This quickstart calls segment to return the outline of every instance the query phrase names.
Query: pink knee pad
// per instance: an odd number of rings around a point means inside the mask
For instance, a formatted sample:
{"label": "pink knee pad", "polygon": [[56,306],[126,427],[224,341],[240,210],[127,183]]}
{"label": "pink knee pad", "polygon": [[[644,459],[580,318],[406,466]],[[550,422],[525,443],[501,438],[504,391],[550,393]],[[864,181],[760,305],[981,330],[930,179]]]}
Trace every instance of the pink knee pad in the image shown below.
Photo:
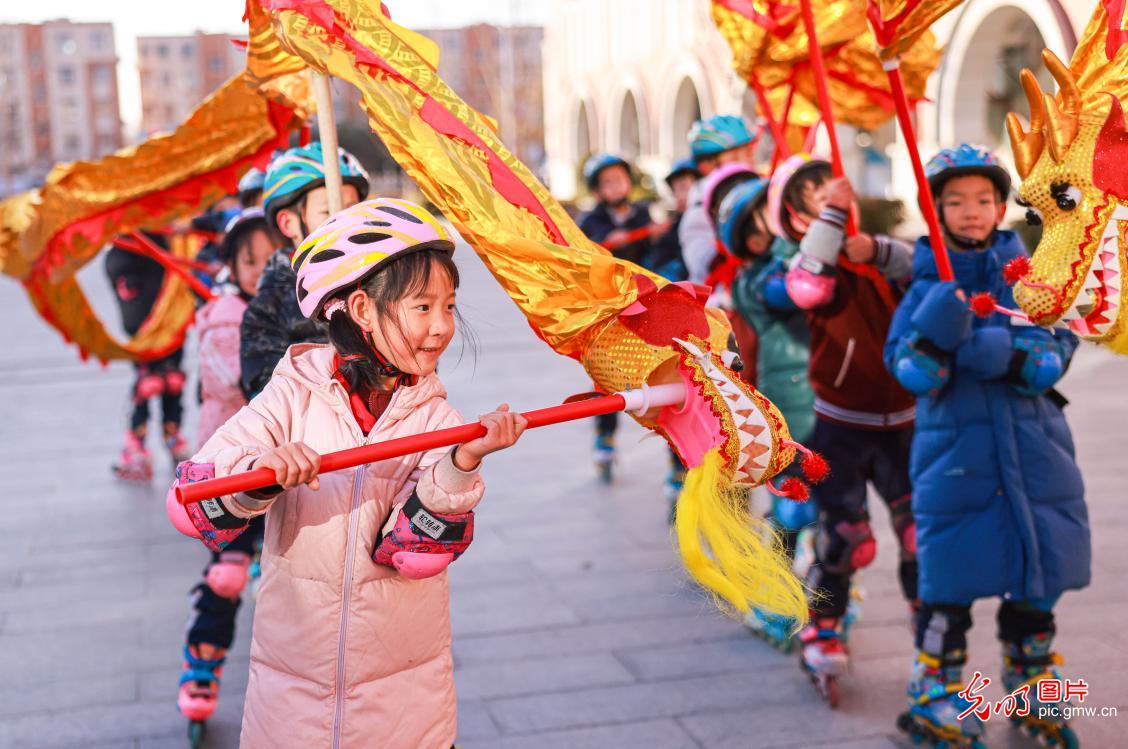
{"label": "pink knee pad", "polygon": [[165,391],[170,395],[176,396],[182,393],[186,378],[184,372],[177,370],[171,370],[165,373],[163,380]]}
{"label": "pink knee pad", "polygon": [[143,401],[163,394],[166,386],[165,381],[161,376],[154,374],[145,374],[138,379],[135,388],[135,395],[138,400]]}
{"label": "pink knee pad", "polygon": [[218,561],[210,565],[205,576],[206,583],[216,595],[226,598],[237,599],[247,583],[250,558],[245,552],[222,552]]}
{"label": "pink knee pad", "polygon": [[901,544],[906,554],[915,556],[917,552],[916,539],[916,526],[914,521],[901,531]]}
{"label": "pink knee pad", "polygon": [[433,513],[425,508],[414,493],[399,511],[393,527],[379,539],[372,556],[376,563],[394,568],[409,579],[422,579],[439,574],[465,551],[473,540],[474,512],[450,514]]}
{"label": "pink knee pad", "polygon": [[785,278],[786,289],[793,302],[801,309],[813,309],[825,305],[833,299],[836,282],[833,267],[827,266],[816,259],[800,255],[798,261],[788,272]]}
{"label": "pink knee pad", "polygon": [[876,540],[873,535],[871,527],[867,520],[853,523],[840,522],[836,527],[836,531],[846,544],[844,558],[849,570],[859,570],[871,565],[876,555]]}

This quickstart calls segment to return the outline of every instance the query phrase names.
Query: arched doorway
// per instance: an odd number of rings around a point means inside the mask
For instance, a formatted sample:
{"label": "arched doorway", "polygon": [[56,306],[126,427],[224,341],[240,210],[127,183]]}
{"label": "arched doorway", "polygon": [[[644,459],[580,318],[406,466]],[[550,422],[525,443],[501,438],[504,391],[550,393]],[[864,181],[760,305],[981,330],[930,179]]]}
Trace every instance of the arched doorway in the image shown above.
{"label": "arched doorway", "polygon": [[699,95],[696,87],[691,79],[687,77],[680,82],[675,96],[672,120],[672,137],[673,149],[672,158],[678,158],[688,153],[687,135],[694,122],[700,119],[702,113]]}
{"label": "arched doorway", "polygon": [[574,145],[576,163],[582,163],[592,152],[592,143],[594,139],[591,132],[589,115],[586,102],[581,101],[576,116],[574,128],[575,140]]}
{"label": "arched doorway", "polygon": [[643,147],[643,140],[639,108],[633,92],[627,91],[622,101],[619,120],[619,132],[618,147],[619,155],[631,162],[637,161]]}
{"label": "arched doorway", "polygon": [[936,138],[942,145],[963,142],[981,143],[995,150],[1006,145],[1005,116],[1010,110],[1025,116],[1030,112],[1018,78],[1023,67],[1034,70],[1045,90],[1054,91],[1053,82],[1040,59],[1041,50],[1047,46],[1067,61],[1075,41],[1067,21],[1062,18],[1056,0],[1032,0],[1020,4],[1014,0],[971,0],[957,17],[940,71]]}

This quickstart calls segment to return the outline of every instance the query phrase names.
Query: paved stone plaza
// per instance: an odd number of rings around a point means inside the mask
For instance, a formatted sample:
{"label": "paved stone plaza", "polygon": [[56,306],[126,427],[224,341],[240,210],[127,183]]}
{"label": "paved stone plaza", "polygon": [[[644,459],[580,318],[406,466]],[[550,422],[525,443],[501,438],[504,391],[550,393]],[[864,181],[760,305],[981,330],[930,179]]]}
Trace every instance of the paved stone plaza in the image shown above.
{"label": "paved stone plaza", "polygon": [[[452,569],[453,623],[462,749],[718,749],[791,748],[883,749],[909,745],[892,726],[903,702],[912,643],[894,574],[895,548],[884,514],[876,511],[880,550],[876,564],[861,575],[865,612],[852,637],[854,663],[837,712],[822,705],[790,656],[783,656],[720,615],[684,579],[669,540],[661,487],[666,468],[666,450],[632,423],[623,425],[618,481],[610,488],[599,485],[588,462],[590,425],[579,423],[530,432],[518,448],[489,458],[475,545]],[[85,364],[35,314],[16,283],[0,281],[6,325],[0,339],[0,625],[0,747],[135,749],[187,746],[184,721],[174,708],[188,593],[207,558],[204,548],[178,535],[167,522],[162,504],[172,465],[162,453],[152,486],[124,486],[109,474],[125,425],[129,366]],[[1128,747],[1128,606],[1123,578],[1128,572],[1128,491],[1124,471],[1128,442],[1128,361],[1085,347],[1063,383],[1087,483],[1094,543],[1094,583],[1061,601],[1058,622],[1067,675],[1089,681],[1088,706],[1118,707],[1120,717],[1079,719],[1075,725],[1085,748]],[[504,400],[521,409],[543,406],[590,387],[578,366],[543,347],[465,246],[459,260],[465,272],[459,306],[479,337],[478,354],[459,357],[457,340],[442,367],[453,404],[472,416]],[[253,606],[247,604],[227,667],[219,710],[211,724],[208,747],[237,746]],[[995,678],[999,668],[992,600],[977,604],[970,665]],[[96,306],[110,319],[117,319],[97,265],[83,274]],[[1001,723],[990,723],[989,747],[1032,747],[1037,745]],[[986,693],[1002,697],[995,680]]]}

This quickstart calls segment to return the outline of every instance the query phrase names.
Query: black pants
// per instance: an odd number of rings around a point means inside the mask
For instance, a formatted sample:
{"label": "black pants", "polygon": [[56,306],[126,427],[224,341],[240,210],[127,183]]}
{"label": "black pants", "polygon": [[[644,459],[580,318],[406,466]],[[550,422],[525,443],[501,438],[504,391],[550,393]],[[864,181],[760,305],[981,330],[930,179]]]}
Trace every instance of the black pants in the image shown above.
{"label": "black pants", "polygon": [[[133,407],[130,419],[130,429],[135,432],[147,425],[150,417],[150,408],[148,399],[142,399],[137,396],[137,385],[141,378],[150,374],[162,375],[171,371],[180,370],[183,353],[183,349],[178,349],[164,358],[148,362],[134,364],[136,375],[133,387]],[[182,421],[183,414],[182,393],[174,394],[164,393],[160,399],[162,424],[172,425],[178,428]]]}
{"label": "black pants", "polygon": [[845,613],[859,545],[873,543],[866,498],[867,484],[872,484],[889,509],[900,548],[899,578],[906,600],[915,601],[917,594],[917,564],[915,552],[915,532],[911,512],[911,484],[909,476],[909,457],[913,433],[912,426],[886,431],[876,431],[841,425],[817,417],[810,447],[824,456],[830,465],[830,474],[825,481],[812,487],[812,495],[819,512],[815,561],[808,574],[807,584],[815,594],[810,606],[817,617],[842,617]]}
{"label": "black pants", "polygon": [[618,412],[614,412],[606,414],[601,414],[595,417],[597,435],[601,437],[613,437],[618,428]]}
{"label": "black pants", "polygon": [[[916,648],[935,656],[967,649],[967,633],[972,625],[971,606],[966,604],[933,604],[922,602],[917,614],[916,627]],[[1053,610],[1029,602],[1005,600],[999,607],[997,615],[997,637],[1001,642],[1019,644],[1031,636],[1044,633],[1052,634],[1056,631]]]}
{"label": "black pants", "polygon": [[[193,612],[189,622],[187,641],[190,645],[204,643],[228,649],[234,641],[236,617],[242,599],[223,598],[212,591],[205,581],[201,581],[192,591]],[[224,551],[241,551],[253,557],[257,547],[261,545],[265,524],[265,516],[260,516],[251,520],[247,529],[226,547]],[[211,564],[216,563],[221,555],[213,551]]]}

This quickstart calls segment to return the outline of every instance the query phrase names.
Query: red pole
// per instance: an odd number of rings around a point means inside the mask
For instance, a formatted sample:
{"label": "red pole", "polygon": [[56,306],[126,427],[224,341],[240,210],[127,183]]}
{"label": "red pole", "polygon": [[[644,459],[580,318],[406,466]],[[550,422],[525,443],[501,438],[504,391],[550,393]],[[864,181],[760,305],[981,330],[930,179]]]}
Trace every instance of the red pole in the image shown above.
{"label": "red pole", "polygon": [[[195,260],[179,257],[165,253],[162,249],[161,253],[169,260],[177,265],[207,273],[213,269],[208,264]],[[131,241],[128,238],[120,237],[113,240],[112,244],[120,249],[136,254],[147,257],[152,257],[152,253],[141,246]]]}
{"label": "red pole", "polygon": [[[833,174],[838,177],[845,176],[844,167],[837,137],[833,112],[826,81],[827,77],[821,47],[818,42],[817,32],[810,0],[800,0],[804,24],[808,37],[808,50],[812,65],[812,72],[816,86],[822,118],[827,130],[831,151]],[[857,231],[852,210],[847,217],[846,235],[853,236]]]}
{"label": "red pole", "polygon": [[[344,450],[322,456],[319,473],[323,473],[467,442],[485,435],[486,429],[478,422]],[[222,496],[264,488],[276,484],[273,470],[262,468],[230,476],[174,487],[179,504],[188,504]],[[622,394],[587,399],[523,413],[528,422],[528,429],[624,410],[626,402]]]}
{"label": "red pole", "polygon": [[649,237],[662,234],[668,231],[670,225],[668,221],[663,223],[652,223],[645,226],[627,231],[625,235],[617,241],[606,241],[599,243],[601,247],[610,251],[614,250]]}
{"label": "red pole", "polygon": [[777,154],[782,153],[784,159],[791,155],[781,124],[774,115],[765,90],[761,82],[753,75],[749,79],[759,104],[759,107],[763,114],[775,141],[775,149]]}
{"label": "red pole", "polygon": [[911,117],[909,104],[899,66],[899,60],[894,60],[886,64],[886,70],[890,83],[896,108],[897,119],[908,150],[918,188],[920,206],[928,227],[931,247],[941,281],[954,281],[954,275],[931,191],[924,170]]}
{"label": "red pole", "polygon": [[819,127],[823,124],[823,120],[821,118],[808,128],[804,143],[804,151],[808,153],[813,151],[817,138],[817,134]]}
{"label": "red pole", "polygon": [[196,293],[205,299],[210,299],[213,295],[212,291],[201,281],[180,264],[175,257],[159,248],[142,235],[133,232],[129,237],[116,239],[114,243],[123,249],[149,257],[161,265],[168,271],[178,276]]}
{"label": "red pole", "polygon": [[836,133],[833,112],[826,82],[826,74],[824,60],[817,36],[817,32],[810,0],[800,0],[805,29],[808,36],[808,49],[812,65],[812,71],[816,86],[822,117],[827,129],[830,143],[833,169],[836,176],[844,176],[843,164]]}

